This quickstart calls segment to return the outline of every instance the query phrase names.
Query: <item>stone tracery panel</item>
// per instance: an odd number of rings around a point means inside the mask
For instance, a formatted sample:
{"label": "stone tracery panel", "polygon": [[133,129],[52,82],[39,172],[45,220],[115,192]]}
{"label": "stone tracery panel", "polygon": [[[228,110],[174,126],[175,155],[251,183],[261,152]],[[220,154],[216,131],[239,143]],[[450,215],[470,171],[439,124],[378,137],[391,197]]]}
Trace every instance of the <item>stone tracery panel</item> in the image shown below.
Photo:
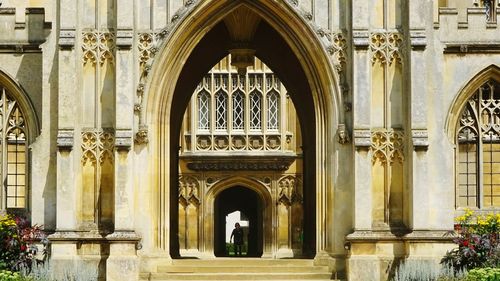
{"label": "stone tracery panel", "polygon": [[371,34],[369,48],[372,54],[371,60],[373,64],[377,62],[383,65],[387,64],[391,65],[395,61],[400,64],[402,63],[403,51],[403,37],[401,33],[393,32],[377,32]]}
{"label": "stone tracery panel", "polygon": [[105,32],[95,30],[82,33],[82,48],[83,56],[82,60],[84,65],[90,62],[94,67],[98,62],[101,66],[107,61],[112,64],[114,63],[114,56],[116,41],[116,35],[112,32]]}

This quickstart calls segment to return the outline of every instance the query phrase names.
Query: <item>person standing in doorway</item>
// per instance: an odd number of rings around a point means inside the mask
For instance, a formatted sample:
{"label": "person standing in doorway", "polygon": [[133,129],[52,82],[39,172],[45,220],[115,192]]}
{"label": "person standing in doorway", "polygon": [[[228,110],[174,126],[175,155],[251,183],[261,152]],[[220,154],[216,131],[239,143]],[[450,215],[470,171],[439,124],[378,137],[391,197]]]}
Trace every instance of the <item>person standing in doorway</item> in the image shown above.
{"label": "person standing in doorway", "polygon": [[235,223],[235,227],[232,232],[231,234],[230,241],[231,242],[234,236],[234,244],[233,242],[235,254],[236,256],[240,256],[242,255],[243,235],[243,229],[241,228],[239,223]]}

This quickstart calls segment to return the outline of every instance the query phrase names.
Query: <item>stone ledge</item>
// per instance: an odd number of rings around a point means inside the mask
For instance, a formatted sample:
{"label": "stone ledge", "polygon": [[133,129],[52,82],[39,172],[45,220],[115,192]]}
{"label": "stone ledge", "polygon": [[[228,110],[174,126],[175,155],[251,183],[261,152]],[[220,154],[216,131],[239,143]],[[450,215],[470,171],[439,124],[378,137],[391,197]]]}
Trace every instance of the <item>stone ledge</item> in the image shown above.
{"label": "stone ledge", "polygon": [[441,242],[452,241],[454,237],[449,230],[417,230],[401,235],[392,233],[390,230],[383,230],[379,231],[373,230],[360,230],[352,233],[346,236],[346,241],[351,242],[396,242]]}

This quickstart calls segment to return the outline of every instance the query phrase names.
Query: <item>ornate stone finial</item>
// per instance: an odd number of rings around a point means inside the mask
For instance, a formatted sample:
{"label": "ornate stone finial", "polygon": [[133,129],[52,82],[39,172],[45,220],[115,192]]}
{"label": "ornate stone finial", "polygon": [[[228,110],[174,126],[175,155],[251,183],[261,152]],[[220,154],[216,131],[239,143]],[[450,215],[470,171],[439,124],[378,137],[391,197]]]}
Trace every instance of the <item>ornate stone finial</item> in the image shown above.
{"label": "ornate stone finial", "polygon": [[341,144],[345,144],[351,141],[350,140],[349,134],[347,131],[345,124],[339,124],[338,127],[337,131],[338,141]]}

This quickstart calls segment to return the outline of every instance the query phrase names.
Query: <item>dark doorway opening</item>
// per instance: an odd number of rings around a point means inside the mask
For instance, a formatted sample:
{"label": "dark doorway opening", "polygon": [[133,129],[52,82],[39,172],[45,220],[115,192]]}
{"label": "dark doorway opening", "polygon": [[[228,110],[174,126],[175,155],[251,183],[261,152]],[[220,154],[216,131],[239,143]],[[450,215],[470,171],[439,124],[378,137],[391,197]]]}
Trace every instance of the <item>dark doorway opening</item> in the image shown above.
{"label": "dark doorway opening", "polygon": [[215,198],[214,207],[214,254],[218,257],[225,257],[230,256],[226,242],[226,217],[231,213],[238,211],[244,214],[248,223],[248,227],[244,232],[245,251],[247,257],[258,257],[262,256],[263,250],[263,204],[259,195],[254,191],[248,188],[240,186],[234,186],[223,191]]}

